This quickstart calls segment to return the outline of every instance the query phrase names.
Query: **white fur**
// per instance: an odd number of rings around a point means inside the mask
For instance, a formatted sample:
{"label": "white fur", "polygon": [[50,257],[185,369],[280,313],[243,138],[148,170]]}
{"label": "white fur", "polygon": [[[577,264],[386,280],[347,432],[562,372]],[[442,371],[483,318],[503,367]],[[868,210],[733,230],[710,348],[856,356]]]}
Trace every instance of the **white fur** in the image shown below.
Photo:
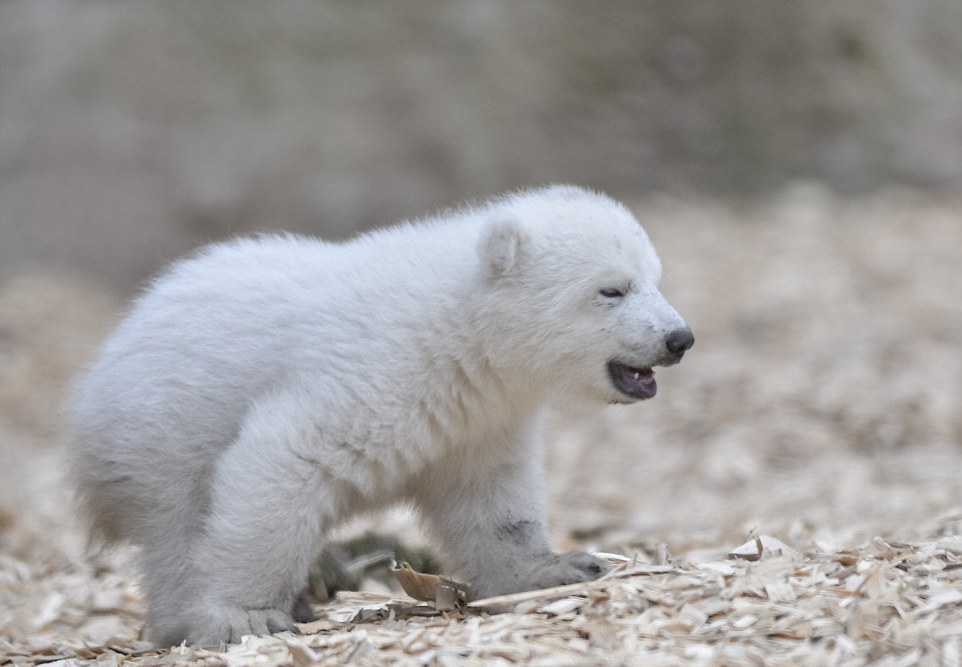
{"label": "white fur", "polygon": [[[341,245],[296,236],[263,236],[211,246],[174,265],[142,295],[79,386],[74,405],[73,463],[83,507],[97,537],[141,545],[144,589],[150,604],[148,630],[157,643],[238,641],[242,635],[289,628],[292,607],[328,529],[352,514],[407,500],[418,506],[453,568],[483,596],[592,578],[606,567],[586,554],[554,554],[547,543],[538,428],[542,405],[554,399],[605,403],[631,401],[613,386],[605,365],[615,356],[641,368],[678,360],[665,357],[665,335],[686,325],[659,293],[660,263],[643,230],[625,208],[605,196],[572,187],[554,187],[506,196],[483,205],[367,234]],[[599,289],[624,287],[625,298],[604,298]]]}

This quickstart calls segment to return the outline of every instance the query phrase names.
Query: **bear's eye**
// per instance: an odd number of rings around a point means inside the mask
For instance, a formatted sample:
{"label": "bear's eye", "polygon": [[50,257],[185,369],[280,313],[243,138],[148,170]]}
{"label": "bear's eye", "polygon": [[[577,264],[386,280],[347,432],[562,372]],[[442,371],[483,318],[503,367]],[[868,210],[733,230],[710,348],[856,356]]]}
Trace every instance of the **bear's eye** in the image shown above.
{"label": "bear's eye", "polygon": [[599,290],[599,294],[604,297],[609,298],[621,298],[625,296],[625,292],[621,289],[617,288],[604,288]]}

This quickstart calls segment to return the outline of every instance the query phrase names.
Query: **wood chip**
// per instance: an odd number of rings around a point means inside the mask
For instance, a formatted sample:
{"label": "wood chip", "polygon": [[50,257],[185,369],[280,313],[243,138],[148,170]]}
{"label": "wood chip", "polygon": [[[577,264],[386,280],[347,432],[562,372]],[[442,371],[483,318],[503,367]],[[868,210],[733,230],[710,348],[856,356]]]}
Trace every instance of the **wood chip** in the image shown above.
{"label": "wood chip", "polygon": [[753,537],[752,539],[729,552],[729,557],[745,560],[754,561],[762,559],[767,554],[773,556],[785,555],[795,557],[799,556],[798,552],[776,538],[769,536],[762,535]]}
{"label": "wood chip", "polygon": [[[145,606],[128,552],[84,558],[56,424],[65,382],[92,352],[119,305],[107,307],[57,278],[0,280],[0,524],[0,667],[196,667],[310,665],[685,665],[959,665],[962,660],[962,422],[960,332],[962,201],[956,193],[889,191],[848,198],[808,184],[789,187],[759,203],[654,196],[638,206],[671,269],[673,300],[695,319],[700,342],[680,366],[664,371],[665,389],[651,405],[554,419],[550,465],[552,539],[564,550],[599,545],[618,570],[599,581],[458,605],[440,580],[429,580],[415,599],[399,592],[343,593],[315,608],[320,620],[219,651],[184,646],[161,651],[142,640]],[[839,322],[845,322],[846,344],[839,346]],[[760,525],[757,537],[743,537],[751,525]],[[574,540],[571,526],[587,527]]]}

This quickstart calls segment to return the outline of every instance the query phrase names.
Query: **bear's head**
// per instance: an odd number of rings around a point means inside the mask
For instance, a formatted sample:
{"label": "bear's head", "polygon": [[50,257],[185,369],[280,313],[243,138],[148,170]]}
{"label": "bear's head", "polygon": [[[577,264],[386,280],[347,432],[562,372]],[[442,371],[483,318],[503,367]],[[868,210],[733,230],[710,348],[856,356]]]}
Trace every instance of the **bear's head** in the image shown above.
{"label": "bear's head", "polygon": [[659,291],[661,264],[643,228],[626,208],[606,196],[573,187],[556,187],[514,195],[495,204],[484,222],[479,247],[483,276],[484,327],[492,356],[502,368],[514,369],[535,393],[575,400],[587,398],[612,403],[628,403],[654,396],[657,389],[652,367],[676,364],[695,341],[689,327]]}

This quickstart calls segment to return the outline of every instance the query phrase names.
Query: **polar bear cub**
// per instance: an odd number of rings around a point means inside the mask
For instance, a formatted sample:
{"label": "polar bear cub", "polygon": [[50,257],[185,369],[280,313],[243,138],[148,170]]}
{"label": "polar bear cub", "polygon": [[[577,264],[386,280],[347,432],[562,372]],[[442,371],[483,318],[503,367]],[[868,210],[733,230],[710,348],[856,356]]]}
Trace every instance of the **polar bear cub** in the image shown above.
{"label": "polar bear cub", "polygon": [[72,462],[82,508],[95,538],[107,542],[124,540],[139,545],[143,586],[149,605],[147,632],[161,646],[182,642],[209,645],[289,628],[310,567],[329,529],[349,516],[401,501],[418,507],[451,568],[481,597],[592,579],[608,568],[589,554],[552,552],[546,534],[539,422],[542,406],[553,401],[628,403],[655,396],[654,366],[676,364],[695,340],[685,323],[659,292],[660,262],[643,229],[624,206],[603,195],[567,185],[509,194],[477,206],[373,232],[340,244],[292,235],[260,236],[213,245],[173,265],[142,294],[78,386],[73,406]]}

